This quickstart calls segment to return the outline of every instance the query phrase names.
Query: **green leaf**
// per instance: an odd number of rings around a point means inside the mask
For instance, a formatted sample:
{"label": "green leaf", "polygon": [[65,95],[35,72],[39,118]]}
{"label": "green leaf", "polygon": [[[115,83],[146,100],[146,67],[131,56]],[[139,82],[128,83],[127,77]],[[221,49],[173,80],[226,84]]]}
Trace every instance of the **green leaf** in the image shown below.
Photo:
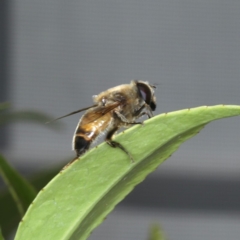
{"label": "green leaf", "polygon": [[4,240],[4,238],[2,234],[1,227],[0,229],[0,240]]}
{"label": "green leaf", "polygon": [[37,111],[32,110],[12,111],[10,107],[11,107],[10,103],[6,102],[2,102],[4,103],[0,103],[0,126],[6,124],[8,124],[18,122],[31,122],[40,124],[44,124],[46,126],[50,128],[57,129],[61,129],[62,125],[60,122],[52,122],[51,124],[47,124],[45,123],[50,122],[54,119],[52,117],[44,113]]}
{"label": "green leaf", "polygon": [[52,117],[48,115],[37,111],[29,110],[25,110],[23,111],[4,111],[0,112],[0,126],[6,124],[14,123],[18,122],[22,122],[26,123],[27,122],[31,122],[35,123],[42,124],[50,128],[56,129],[60,129],[62,128],[62,124],[59,122],[54,122],[50,124],[45,124],[50,121],[54,119]]}
{"label": "green leaf", "polygon": [[149,240],[165,240],[168,238],[166,238],[164,233],[162,229],[157,225],[156,224],[152,226],[150,230],[150,235]]}
{"label": "green leaf", "polygon": [[229,106],[219,105],[212,107],[201,107],[173,112],[159,115],[146,121],[144,126],[135,126],[118,135],[115,139],[128,149],[131,153],[135,160],[135,164],[131,164],[130,160],[123,151],[109,147],[106,143],[102,144],[90,151],[59,174],[44,188],[40,192],[37,197],[31,205],[20,224],[16,235],[15,240],[36,239],[49,239],[53,240],[76,239],[82,240],[87,238],[94,228],[98,226],[104,219],[108,213],[112,211],[116,204],[122,200],[136,185],[145,179],[147,175],[153,171],[176,150],[184,142],[195,135],[209,122],[222,118],[240,115],[240,106]]}
{"label": "green leaf", "polygon": [[[21,219],[16,205],[14,201],[9,192],[3,189],[0,193],[0,224],[5,237],[7,238],[13,231],[17,226],[20,220]],[[47,169],[38,173],[34,173],[34,174],[31,178],[31,175],[27,181],[29,182],[38,190],[39,190],[45,186],[58,172],[61,168],[60,166],[56,166],[49,169]],[[66,162],[67,160],[63,161]]]}
{"label": "green leaf", "polygon": [[2,190],[0,193],[0,223],[2,230],[4,236],[8,239],[8,236],[13,233],[13,232],[16,228],[17,225],[21,219],[21,218],[16,205],[10,193],[7,191]]}
{"label": "green leaf", "polygon": [[20,214],[21,215],[23,216],[25,212],[36,195],[36,192],[32,186],[14,169],[7,163],[4,158],[0,155],[0,174],[8,187],[9,190],[16,204]]}
{"label": "green leaf", "polygon": [[4,102],[0,103],[0,111],[3,111],[9,108],[10,106],[11,105],[7,102]]}

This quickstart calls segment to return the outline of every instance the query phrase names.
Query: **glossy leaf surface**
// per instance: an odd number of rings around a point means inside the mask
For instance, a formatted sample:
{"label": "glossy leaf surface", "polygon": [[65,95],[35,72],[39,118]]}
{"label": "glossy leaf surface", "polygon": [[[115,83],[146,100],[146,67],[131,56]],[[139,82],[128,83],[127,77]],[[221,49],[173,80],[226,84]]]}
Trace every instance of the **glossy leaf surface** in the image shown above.
{"label": "glossy leaf surface", "polygon": [[86,239],[94,228],[100,224],[109,212],[139,183],[145,179],[147,175],[153,171],[176,150],[184,142],[195,135],[208,123],[217,119],[239,115],[240,113],[240,106],[229,106],[219,105],[211,107],[200,107],[192,109],[187,109],[160,115],[146,121],[144,126],[135,126],[118,135],[115,139],[124,145],[135,159],[135,163],[131,164],[129,159],[124,152],[118,149],[111,148],[105,143],[98,146],[90,151],[59,174],[41,191],[28,210],[20,224],[15,240],[36,239],[49,239],[53,240],[74,239]]}

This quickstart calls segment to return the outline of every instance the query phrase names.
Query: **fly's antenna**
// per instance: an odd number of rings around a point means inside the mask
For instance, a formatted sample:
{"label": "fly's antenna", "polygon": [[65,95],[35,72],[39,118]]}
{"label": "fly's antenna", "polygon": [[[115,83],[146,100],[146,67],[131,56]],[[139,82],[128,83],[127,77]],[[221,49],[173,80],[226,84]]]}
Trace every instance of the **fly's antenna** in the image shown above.
{"label": "fly's antenna", "polygon": [[93,105],[89,107],[80,109],[76,111],[72,112],[68,114],[52,120],[45,123],[47,124],[51,123],[63,118],[73,115],[78,113],[89,109],[95,107],[99,105],[96,104],[94,105]]}
{"label": "fly's antenna", "polygon": [[151,87],[155,89],[162,83],[155,83],[155,82],[152,84],[150,84]]}

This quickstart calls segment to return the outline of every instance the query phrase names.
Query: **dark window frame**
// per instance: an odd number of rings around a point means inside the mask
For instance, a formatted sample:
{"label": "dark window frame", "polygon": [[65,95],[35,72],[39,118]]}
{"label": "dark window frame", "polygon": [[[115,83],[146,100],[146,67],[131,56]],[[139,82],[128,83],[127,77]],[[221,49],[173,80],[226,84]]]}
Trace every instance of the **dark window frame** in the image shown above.
{"label": "dark window frame", "polygon": [[[2,0],[1,2],[0,0],[0,102],[5,102],[9,100],[9,28],[10,24],[9,20],[10,1],[6,0]],[[0,128],[0,149],[2,149],[8,147],[9,143],[8,138],[8,128],[4,126]]]}

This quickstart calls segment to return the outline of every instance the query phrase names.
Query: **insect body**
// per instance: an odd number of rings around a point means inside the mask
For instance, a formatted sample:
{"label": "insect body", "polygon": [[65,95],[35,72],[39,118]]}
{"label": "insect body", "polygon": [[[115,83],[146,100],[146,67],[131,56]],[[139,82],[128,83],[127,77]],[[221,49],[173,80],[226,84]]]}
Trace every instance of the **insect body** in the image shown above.
{"label": "insect body", "polygon": [[76,158],[83,154],[90,146],[94,140],[104,132],[106,135],[105,140],[110,146],[119,148],[127,154],[133,160],[131,156],[125,148],[119,143],[112,140],[112,138],[115,132],[122,127],[127,128],[135,124],[142,124],[142,122],[136,122],[137,119],[146,114],[149,118],[153,116],[152,111],[156,110],[156,99],[154,95],[154,89],[155,87],[146,82],[138,80],[134,80],[127,84],[117,86],[109,89],[93,97],[94,105],[88,108],[82,109],[61,117],[62,118],[79,112],[85,110],[87,110],[81,118],[76,128],[73,138],[73,142],[72,144],[73,148],[76,152]]}

